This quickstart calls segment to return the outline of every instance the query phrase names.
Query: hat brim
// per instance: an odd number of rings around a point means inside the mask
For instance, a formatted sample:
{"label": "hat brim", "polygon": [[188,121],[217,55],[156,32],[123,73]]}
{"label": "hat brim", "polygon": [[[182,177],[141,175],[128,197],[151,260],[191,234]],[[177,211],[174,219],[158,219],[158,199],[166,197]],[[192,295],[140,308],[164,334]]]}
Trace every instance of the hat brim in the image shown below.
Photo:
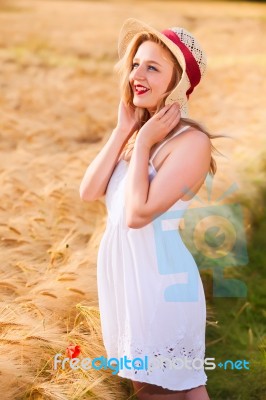
{"label": "hat brim", "polygon": [[181,78],[175,89],[172,92],[165,101],[165,104],[169,104],[175,101],[179,102],[181,109],[181,116],[186,117],[188,113],[187,104],[187,99],[186,92],[190,85],[190,83],[186,73],[186,62],[183,54],[177,45],[173,43],[170,39],[160,32],[148,25],[139,20],[132,18],[128,18],[124,23],[120,31],[118,41],[118,55],[120,59],[124,56],[126,52],[128,47],[136,34],[143,32],[149,32],[153,34],[159,38],[166,46],[171,52],[177,60],[180,65],[182,72]]}

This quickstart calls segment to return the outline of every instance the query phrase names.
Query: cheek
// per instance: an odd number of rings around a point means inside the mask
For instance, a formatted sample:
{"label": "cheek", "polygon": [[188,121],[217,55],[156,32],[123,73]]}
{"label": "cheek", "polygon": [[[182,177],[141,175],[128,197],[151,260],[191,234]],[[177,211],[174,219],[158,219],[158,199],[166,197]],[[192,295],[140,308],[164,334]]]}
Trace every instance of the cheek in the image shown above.
{"label": "cheek", "polygon": [[164,79],[160,81],[160,85],[158,82],[158,90],[159,90],[164,93],[169,90],[170,84],[171,80],[170,82],[168,79]]}
{"label": "cheek", "polygon": [[173,71],[170,76],[170,73],[166,84],[167,90],[168,90],[172,87],[173,87],[174,84],[176,79],[176,75],[175,75],[174,71]]}
{"label": "cheek", "polygon": [[129,75],[129,80],[131,83],[134,79],[134,70],[132,70]]}
{"label": "cheek", "polygon": [[164,93],[166,90],[168,86],[168,81],[164,80],[165,79],[162,79],[154,81],[154,85],[153,86],[156,91],[156,92],[160,93]]}

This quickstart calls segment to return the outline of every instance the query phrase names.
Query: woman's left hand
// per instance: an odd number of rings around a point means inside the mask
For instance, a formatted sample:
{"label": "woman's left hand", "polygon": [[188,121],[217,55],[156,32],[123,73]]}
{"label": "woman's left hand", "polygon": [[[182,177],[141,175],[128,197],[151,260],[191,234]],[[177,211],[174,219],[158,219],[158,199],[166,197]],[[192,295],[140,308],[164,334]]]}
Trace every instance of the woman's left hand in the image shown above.
{"label": "woman's left hand", "polygon": [[164,139],[171,130],[179,123],[181,115],[179,104],[176,102],[172,104],[164,106],[158,113],[153,115],[142,127],[139,132],[137,136],[137,140],[146,146],[150,148],[156,143],[157,143]]}

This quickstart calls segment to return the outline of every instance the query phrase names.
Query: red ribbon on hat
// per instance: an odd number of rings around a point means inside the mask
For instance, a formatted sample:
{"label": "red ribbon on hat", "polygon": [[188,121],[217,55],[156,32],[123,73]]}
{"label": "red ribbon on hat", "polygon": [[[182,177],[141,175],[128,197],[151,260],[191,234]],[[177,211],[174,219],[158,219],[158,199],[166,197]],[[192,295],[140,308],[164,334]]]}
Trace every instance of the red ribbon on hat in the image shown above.
{"label": "red ribbon on hat", "polygon": [[193,91],[200,81],[201,77],[201,73],[198,64],[190,50],[187,47],[180,39],[176,33],[174,31],[166,29],[161,32],[163,34],[175,44],[179,47],[183,54],[186,61],[186,72],[189,79],[191,85],[187,92],[186,93],[188,99],[190,97],[189,96]]}

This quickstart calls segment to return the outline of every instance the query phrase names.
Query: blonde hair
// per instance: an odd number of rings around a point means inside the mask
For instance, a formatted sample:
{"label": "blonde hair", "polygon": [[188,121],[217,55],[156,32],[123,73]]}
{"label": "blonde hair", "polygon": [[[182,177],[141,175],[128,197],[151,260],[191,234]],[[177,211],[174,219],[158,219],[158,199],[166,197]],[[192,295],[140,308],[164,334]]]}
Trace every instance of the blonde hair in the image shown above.
{"label": "blonde hair", "polygon": [[[120,86],[121,98],[125,104],[135,109],[135,113],[138,123],[138,128],[129,139],[125,145],[123,151],[124,152],[123,156],[125,160],[129,161],[131,157],[137,135],[141,127],[150,119],[150,115],[147,109],[136,107],[133,103],[133,92],[129,80],[129,76],[132,69],[132,62],[139,46],[146,41],[151,41],[158,44],[168,51],[170,57],[174,65],[174,69],[171,81],[165,94],[159,99],[155,113],[165,106],[165,100],[179,82],[182,74],[182,69],[174,55],[162,41],[155,35],[149,32],[141,32],[136,35],[128,47],[124,55],[117,63],[114,68],[116,72],[120,75]],[[167,139],[176,129],[182,122],[203,132],[211,139],[222,137],[228,137],[225,135],[214,135],[209,133],[203,125],[190,118],[180,118],[179,122],[175,128],[171,130],[163,140]],[[211,156],[210,166],[209,171],[212,176],[216,173],[217,167],[215,159]],[[211,143],[211,153],[214,151],[221,154]]]}

